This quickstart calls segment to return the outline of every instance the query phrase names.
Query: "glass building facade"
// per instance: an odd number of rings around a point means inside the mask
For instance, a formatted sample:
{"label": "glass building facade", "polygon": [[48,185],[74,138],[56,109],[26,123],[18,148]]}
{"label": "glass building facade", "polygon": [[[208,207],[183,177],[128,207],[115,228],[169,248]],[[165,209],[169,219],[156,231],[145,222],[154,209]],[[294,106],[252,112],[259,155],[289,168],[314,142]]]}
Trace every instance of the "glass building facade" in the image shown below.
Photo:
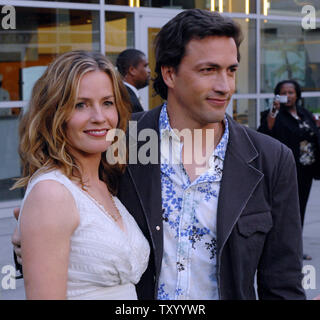
{"label": "glass building facade", "polygon": [[[99,51],[107,55],[114,62],[118,54],[126,48],[136,48],[146,52],[152,70],[155,65],[152,42],[160,27],[183,9],[198,8],[220,12],[231,17],[241,25],[245,38],[241,46],[241,62],[237,77],[237,89],[227,111],[237,121],[254,129],[260,124],[260,112],[268,108],[273,97],[273,89],[278,81],[289,78],[296,79],[302,86],[305,105],[310,111],[320,114],[320,0],[152,0],[84,0],[52,1],[0,0],[0,184],[0,209],[17,204],[22,195],[21,191],[8,191],[15,177],[20,177],[20,168],[18,152],[18,127],[20,116],[27,107],[33,84],[41,75],[49,62],[59,54],[68,51],[78,49]],[[160,97],[155,97],[151,87],[142,90],[145,104],[152,108],[161,103]]]}

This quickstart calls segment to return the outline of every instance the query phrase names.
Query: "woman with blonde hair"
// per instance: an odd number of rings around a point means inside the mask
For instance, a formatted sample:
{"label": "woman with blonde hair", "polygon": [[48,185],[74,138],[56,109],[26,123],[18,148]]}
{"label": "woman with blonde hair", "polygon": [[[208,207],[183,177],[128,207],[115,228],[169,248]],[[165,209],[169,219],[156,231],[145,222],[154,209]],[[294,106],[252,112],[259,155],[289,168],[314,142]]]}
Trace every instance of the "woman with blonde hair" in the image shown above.
{"label": "woman with blonde hair", "polygon": [[129,102],[121,79],[110,61],[104,56],[98,53],[81,51],[74,51],[63,54],[54,61],[34,86],[29,108],[20,124],[20,154],[23,166],[23,176],[13,187],[27,187],[18,223],[21,240],[21,249],[26,296],[29,299],[137,299],[135,285],[147,267],[149,255],[149,245],[133,218],[115,196],[118,178],[124,170],[124,165],[117,163],[111,166],[106,159],[106,150],[111,144],[106,137],[109,131],[115,128],[125,130],[129,116],[127,106]]}

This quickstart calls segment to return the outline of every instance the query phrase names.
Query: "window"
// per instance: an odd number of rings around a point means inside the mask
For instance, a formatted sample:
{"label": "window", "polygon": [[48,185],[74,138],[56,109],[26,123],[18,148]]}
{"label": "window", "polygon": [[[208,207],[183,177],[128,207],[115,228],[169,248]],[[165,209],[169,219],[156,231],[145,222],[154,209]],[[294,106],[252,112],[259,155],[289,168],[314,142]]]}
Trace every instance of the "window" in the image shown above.
{"label": "window", "polygon": [[105,12],[105,24],[106,36],[105,40],[106,46],[106,54],[111,60],[115,64],[116,59],[119,53],[128,48],[134,48],[134,17],[132,13],[118,12]]}
{"label": "window", "polygon": [[311,112],[320,116],[320,97],[304,97],[303,99],[303,103],[304,107],[310,111]]}
{"label": "window", "polygon": [[237,74],[236,81],[237,93],[256,93],[256,21],[251,19],[234,19],[241,27],[244,37],[244,39],[240,46],[240,53],[241,57]]}
{"label": "window", "polygon": [[261,12],[263,14],[267,16],[268,15],[275,15],[296,16],[301,17],[302,8],[306,5],[312,5],[319,14],[320,10],[320,4],[319,0],[260,0]]}
{"label": "window", "polygon": [[204,9],[221,12],[226,12],[231,13],[235,12],[246,13],[256,13],[256,0],[217,0],[213,1],[209,0],[105,0],[105,4],[119,5],[123,5],[133,7],[149,7],[160,8],[183,9],[190,9],[195,8]]}
{"label": "window", "polygon": [[233,102],[233,111],[232,109],[233,115],[233,119],[239,123],[254,129],[256,129],[256,99],[234,99]]}
{"label": "window", "polygon": [[266,21],[261,24],[261,92],[272,92],[276,84],[280,81],[286,79],[294,79],[298,81],[305,91],[320,91],[320,29],[311,30],[304,30],[301,26],[299,22],[283,21]]}
{"label": "window", "polygon": [[82,10],[52,9],[32,8],[16,7],[16,21],[17,25],[16,30],[2,30],[0,34],[0,73],[3,78],[3,84],[10,94],[10,100],[27,100],[31,92],[25,92],[25,86],[31,87],[25,80],[24,76],[29,80],[33,80],[32,76],[39,76],[40,69],[31,69],[36,66],[46,66],[57,55],[67,51],[79,49],[99,51],[100,47],[99,40],[99,13],[95,12]]}

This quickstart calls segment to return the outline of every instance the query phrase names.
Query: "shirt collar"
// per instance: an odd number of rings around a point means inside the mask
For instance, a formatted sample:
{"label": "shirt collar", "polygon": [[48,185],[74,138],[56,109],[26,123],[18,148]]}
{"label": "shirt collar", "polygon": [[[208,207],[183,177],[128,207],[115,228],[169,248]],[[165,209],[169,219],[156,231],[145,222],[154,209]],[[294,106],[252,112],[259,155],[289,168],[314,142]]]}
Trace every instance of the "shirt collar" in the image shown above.
{"label": "shirt collar", "polygon": [[[161,110],[159,120],[159,127],[160,135],[161,139],[172,136],[171,137],[174,139],[178,139],[180,141],[179,137],[176,135],[170,125],[169,118],[167,111],[167,105],[168,104],[164,103]],[[219,143],[215,149],[213,154],[217,157],[224,161],[227,148],[227,146],[229,138],[229,126],[227,118],[225,114],[224,120],[225,128],[224,133]]]}
{"label": "shirt collar", "polygon": [[129,87],[135,94],[137,97],[138,98],[140,97],[139,93],[137,89],[137,88],[125,81],[123,81],[125,85]]}

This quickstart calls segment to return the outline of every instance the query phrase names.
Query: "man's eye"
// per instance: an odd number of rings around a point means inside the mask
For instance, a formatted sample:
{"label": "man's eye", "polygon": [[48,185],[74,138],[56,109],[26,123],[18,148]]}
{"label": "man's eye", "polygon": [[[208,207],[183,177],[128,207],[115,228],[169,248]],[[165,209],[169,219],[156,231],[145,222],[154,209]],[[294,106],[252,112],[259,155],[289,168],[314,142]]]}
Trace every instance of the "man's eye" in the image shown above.
{"label": "man's eye", "polygon": [[200,73],[208,74],[206,73],[211,73],[215,71],[215,68],[209,67],[211,68],[204,68],[200,70],[202,72]]}

